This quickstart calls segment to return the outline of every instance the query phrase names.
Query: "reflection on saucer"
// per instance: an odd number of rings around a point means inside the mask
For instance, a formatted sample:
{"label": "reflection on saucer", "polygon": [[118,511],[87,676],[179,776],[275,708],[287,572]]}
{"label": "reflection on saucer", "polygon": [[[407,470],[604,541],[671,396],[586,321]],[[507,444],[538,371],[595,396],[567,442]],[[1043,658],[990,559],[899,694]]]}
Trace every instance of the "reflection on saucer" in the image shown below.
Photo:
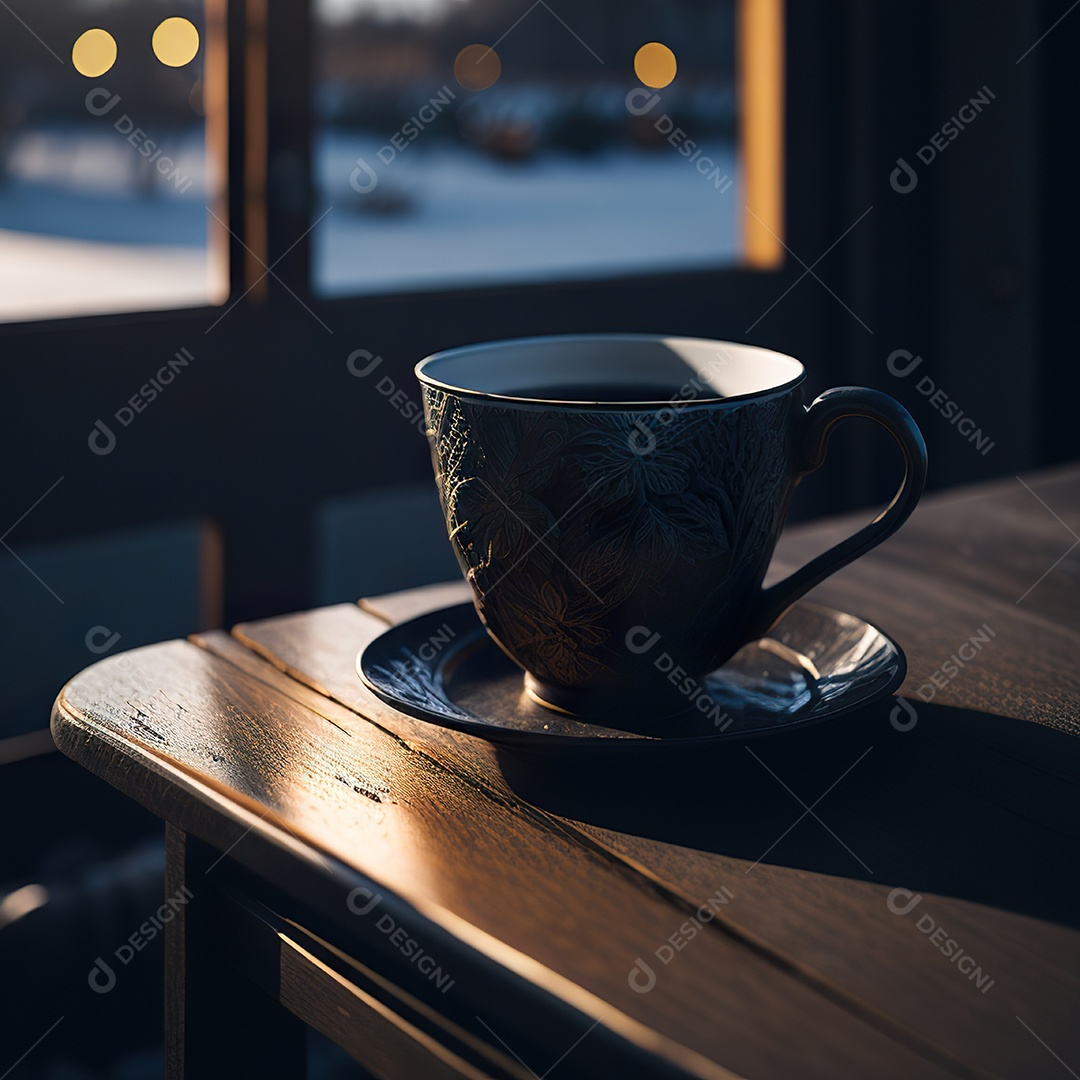
{"label": "reflection on saucer", "polygon": [[[903,681],[907,667],[901,649],[881,631],[855,616],[800,601],[784,617],[766,638],[747,645],[722,667],[701,680],[701,696],[709,706],[658,720],[651,729],[626,730],[619,716],[586,721],[543,707],[525,693],[523,674],[489,638],[469,603],[437,610],[391,628],[370,643],[357,658],[358,675],[379,698],[405,714],[501,743],[538,747],[634,744],[653,742],[734,741],[798,728],[845,714],[892,693]],[[439,652],[423,647],[437,635],[451,643]]]}

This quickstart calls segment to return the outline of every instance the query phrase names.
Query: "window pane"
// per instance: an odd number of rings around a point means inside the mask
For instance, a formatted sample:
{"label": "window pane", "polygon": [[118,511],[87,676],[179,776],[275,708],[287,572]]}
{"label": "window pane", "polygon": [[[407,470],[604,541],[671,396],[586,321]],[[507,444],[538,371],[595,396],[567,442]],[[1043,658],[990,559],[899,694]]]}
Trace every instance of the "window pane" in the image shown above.
{"label": "window pane", "polygon": [[208,243],[208,206],[216,209],[224,189],[220,169],[207,153],[208,131],[224,121],[222,42],[209,38],[202,0],[171,0],[167,5],[139,0],[7,0],[0,8],[0,319],[7,321],[102,312],[194,306],[223,301],[228,279],[219,243]]}
{"label": "window pane", "polygon": [[742,260],[744,224],[735,75],[735,0],[665,0],[664,4],[615,0],[539,3],[512,0],[317,0],[315,111],[316,217],[332,207],[313,232],[313,271],[317,293],[328,295],[623,275],[736,264]]}

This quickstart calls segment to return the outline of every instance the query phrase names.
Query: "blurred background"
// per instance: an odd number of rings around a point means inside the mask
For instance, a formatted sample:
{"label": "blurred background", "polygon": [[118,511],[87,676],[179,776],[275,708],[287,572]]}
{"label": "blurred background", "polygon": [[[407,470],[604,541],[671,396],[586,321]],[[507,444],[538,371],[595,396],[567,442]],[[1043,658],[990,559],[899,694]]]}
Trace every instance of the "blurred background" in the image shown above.
{"label": "blurred background", "polygon": [[[890,392],[915,414],[931,450],[931,490],[1047,467],[1076,457],[1074,408],[1080,390],[1070,316],[1078,277],[1075,125],[1080,17],[1065,0],[879,4],[817,0],[371,0],[6,0],[0,6],[0,400],[8,446],[0,519],[0,963],[10,991],[0,1011],[0,1075],[60,1077],[161,1075],[161,936],[107,995],[92,991],[86,974],[161,903],[160,823],[54,752],[47,728],[51,703],[65,680],[103,655],[217,626],[457,576],[441,526],[411,368],[425,354],[458,344],[541,333],[628,331],[728,338],[780,349],[805,361],[811,394],[849,383]],[[792,519],[881,506],[896,486],[901,465],[884,433],[853,423],[836,431],[828,463],[799,488]],[[314,1075],[335,1075],[345,1067],[313,1039]]]}

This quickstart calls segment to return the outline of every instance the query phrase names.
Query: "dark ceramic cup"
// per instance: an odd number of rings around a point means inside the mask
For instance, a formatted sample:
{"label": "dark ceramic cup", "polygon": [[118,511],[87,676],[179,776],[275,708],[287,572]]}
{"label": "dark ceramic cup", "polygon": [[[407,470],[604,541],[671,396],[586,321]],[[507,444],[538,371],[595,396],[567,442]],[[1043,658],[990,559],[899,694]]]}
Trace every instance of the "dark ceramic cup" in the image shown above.
{"label": "dark ceramic cup", "polygon": [[[448,350],[418,363],[433,461],[450,540],[472,590],[479,617],[498,646],[525,671],[525,690],[539,703],[577,716],[661,716],[688,708],[689,687],[748,642],[764,636],[792,604],[827,576],[884,540],[905,521],[921,496],[926,472],[926,446],[911,416],[894,398],[870,389],[844,386],[803,405],[804,366],[791,357],[747,345],[695,339],[626,335],[528,338]],[[906,476],[891,503],[875,520],[777,584],[761,588],[798,479],[822,465],[831,428],[848,415],[875,419],[895,437],[905,458]]]}

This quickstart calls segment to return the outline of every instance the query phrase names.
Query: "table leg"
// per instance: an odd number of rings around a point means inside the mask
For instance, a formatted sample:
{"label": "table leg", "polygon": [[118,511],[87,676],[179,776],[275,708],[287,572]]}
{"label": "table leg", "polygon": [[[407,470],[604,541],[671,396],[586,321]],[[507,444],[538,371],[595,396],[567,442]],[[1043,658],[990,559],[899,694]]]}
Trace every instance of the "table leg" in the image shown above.
{"label": "table leg", "polygon": [[166,925],[165,952],[165,1043],[167,1080],[181,1080],[214,1076],[233,1077],[252,1076],[300,1080],[306,1075],[305,1025],[221,958],[228,950],[216,937],[213,868],[221,853],[174,826],[166,824],[166,905],[172,901],[176,913]]}

